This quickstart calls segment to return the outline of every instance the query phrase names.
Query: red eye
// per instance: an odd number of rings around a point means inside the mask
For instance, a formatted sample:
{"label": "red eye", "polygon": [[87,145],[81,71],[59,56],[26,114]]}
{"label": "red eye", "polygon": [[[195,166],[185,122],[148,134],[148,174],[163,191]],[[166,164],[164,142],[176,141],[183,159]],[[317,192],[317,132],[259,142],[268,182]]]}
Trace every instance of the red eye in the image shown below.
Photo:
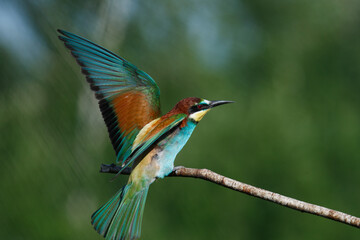
{"label": "red eye", "polygon": [[200,104],[196,106],[198,107],[197,108],[200,110],[204,108],[204,105]]}

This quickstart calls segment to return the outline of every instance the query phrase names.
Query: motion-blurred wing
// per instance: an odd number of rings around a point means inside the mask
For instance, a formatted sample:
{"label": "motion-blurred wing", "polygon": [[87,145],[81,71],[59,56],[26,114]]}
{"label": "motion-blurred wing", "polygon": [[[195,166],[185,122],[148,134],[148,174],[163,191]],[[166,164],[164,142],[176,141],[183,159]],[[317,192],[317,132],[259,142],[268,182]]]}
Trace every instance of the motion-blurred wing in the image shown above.
{"label": "motion-blurred wing", "polygon": [[160,115],[160,103],[159,99],[160,93],[159,89],[155,82],[150,76],[119,56],[83,38],[68,32],[61,30],[57,30],[63,35],[58,38],[62,40],[75,58],[82,69],[82,73],[86,75],[86,78],[99,101],[100,110],[107,126],[110,138],[117,155],[116,163],[121,161],[123,165],[125,161],[131,153],[132,144],[138,133],[145,125]]}

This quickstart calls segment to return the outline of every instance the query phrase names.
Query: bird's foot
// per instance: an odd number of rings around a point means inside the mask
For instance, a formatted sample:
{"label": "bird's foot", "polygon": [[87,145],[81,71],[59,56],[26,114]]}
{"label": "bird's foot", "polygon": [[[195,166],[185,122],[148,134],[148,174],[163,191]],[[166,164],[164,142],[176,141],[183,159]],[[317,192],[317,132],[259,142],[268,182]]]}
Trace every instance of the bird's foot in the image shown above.
{"label": "bird's foot", "polygon": [[174,172],[180,169],[185,168],[184,166],[176,166],[173,168],[173,172]]}

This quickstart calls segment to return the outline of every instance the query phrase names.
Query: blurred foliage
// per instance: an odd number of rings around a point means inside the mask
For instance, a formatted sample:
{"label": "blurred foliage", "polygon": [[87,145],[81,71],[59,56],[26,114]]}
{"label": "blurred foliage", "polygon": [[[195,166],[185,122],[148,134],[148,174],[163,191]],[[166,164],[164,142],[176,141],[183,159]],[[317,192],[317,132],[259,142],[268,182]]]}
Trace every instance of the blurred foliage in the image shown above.
{"label": "blurred foliage", "polygon": [[[1,197],[0,239],[101,239],[90,224],[90,216],[99,206],[107,201],[127,179],[126,175],[111,183],[111,176],[98,173],[100,163],[112,163],[114,154],[95,100],[78,66],[57,37],[56,29],[61,28],[88,38],[124,57],[151,75],[161,88],[162,107],[164,114],[179,100],[188,96],[232,100],[237,103],[214,110],[199,125],[187,145],[177,158],[176,164],[190,167],[207,168],[241,181],[295,198],[360,216],[360,93],[360,2],[355,0],[286,1],[282,0],[271,1],[161,0],[157,1],[133,0],[86,1],[74,0],[1,0],[0,5],[0,128],[1,134],[0,155],[2,162],[0,179]],[[144,239],[359,239],[359,230],[333,221],[295,211],[196,179],[169,178],[155,182],[150,189],[144,217],[142,233]]]}

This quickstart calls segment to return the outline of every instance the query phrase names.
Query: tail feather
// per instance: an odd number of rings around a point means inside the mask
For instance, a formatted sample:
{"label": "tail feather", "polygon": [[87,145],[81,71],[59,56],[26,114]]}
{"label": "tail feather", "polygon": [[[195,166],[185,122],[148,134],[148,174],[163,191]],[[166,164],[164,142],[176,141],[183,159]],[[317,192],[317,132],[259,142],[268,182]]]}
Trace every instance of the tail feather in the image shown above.
{"label": "tail feather", "polygon": [[122,187],[108,202],[101,207],[91,216],[92,222],[91,222],[97,232],[102,235],[105,236],[111,222],[114,217],[114,213],[116,212],[119,207],[125,191],[124,191],[127,186],[127,185],[123,187]]}
{"label": "tail feather", "polygon": [[92,223],[96,231],[108,240],[129,240],[140,238],[142,217],[144,209],[146,197],[148,191],[148,187],[144,188],[137,192],[131,191],[132,184],[128,184],[121,189],[115,194],[116,195],[95,212],[92,216]]}
{"label": "tail feather", "polygon": [[141,232],[141,224],[142,216],[145,204],[145,201],[147,193],[147,189],[145,189],[136,193],[133,199],[129,200],[132,202],[126,203],[124,201],[124,208],[119,208],[119,212],[114,219],[113,224],[109,227],[109,232],[113,237],[113,239],[122,239],[121,237],[127,234],[132,237],[139,237]]}

